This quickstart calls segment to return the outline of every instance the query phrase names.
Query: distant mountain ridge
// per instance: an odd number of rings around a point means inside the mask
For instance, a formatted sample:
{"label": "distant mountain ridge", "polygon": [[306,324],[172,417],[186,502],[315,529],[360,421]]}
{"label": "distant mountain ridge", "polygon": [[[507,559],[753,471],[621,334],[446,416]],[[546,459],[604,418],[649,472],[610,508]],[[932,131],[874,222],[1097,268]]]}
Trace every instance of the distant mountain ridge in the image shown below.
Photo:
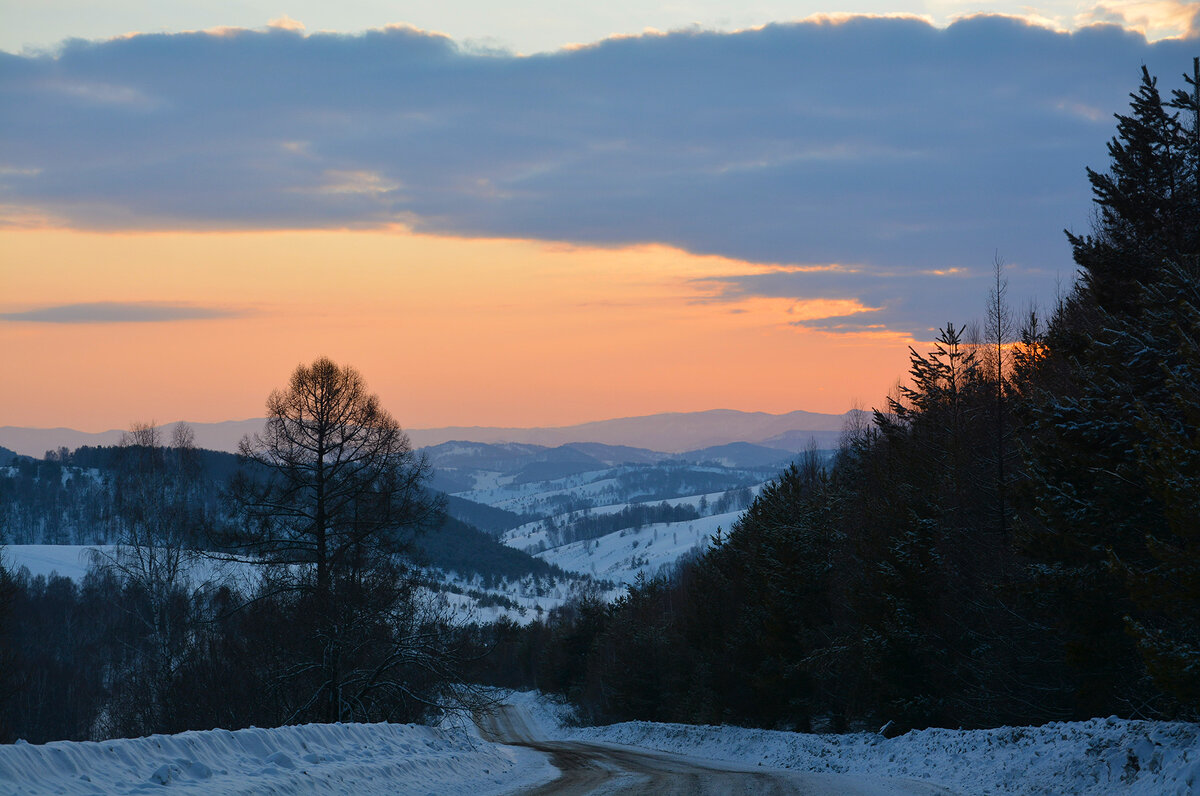
{"label": "distant mountain ridge", "polygon": [[[110,446],[119,444],[125,429],[113,429],[100,432],[86,432],[68,428],[32,428],[5,426],[0,428],[0,445],[24,455],[42,458],[47,451],[65,447],[71,450],[84,446]],[[239,441],[246,434],[261,431],[264,422],[261,418],[244,420],[209,423],[189,423],[195,434],[195,446],[205,449],[235,453]],[[163,442],[168,445],[178,421],[159,425]]]}
{"label": "distant mountain ridge", "polygon": [[[781,414],[720,409],[697,412],[678,412],[596,421],[576,425],[544,428],[458,427],[406,429],[415,447],[433,446],[452,441],[529,444],[552,448],[573,443],[594,443],[670,453],[679,453],[743,442],[792,451],[803,449],[811,439],[821,448],[833,447],[854,410],[840,415],[797,411]],[[0,427],[0,445],[25,455],[41,458],[46,451],[66,447],[73,450],[81,446],[116,445],[124,431],[85,432],[67,428],[29,428],[5,426]],[[233,452],[242,436],[262,430],[262,418],[212,423],[191,423],[197,447]],[[169,440],[175,423],[162,424],[164,439]]]}
{"label": "distant mountain ridge", "polygon": [[814,413],[799,410],[783,414],[717,409],[698,412],[679,412],[597,421],[568,426],[545,428],[454,427],[432,429],[409,429],[408,433],[415,446],[423,447],[455,440],[491,443],[521,443],[552,447],[575,443],[596,443],[673,453],[679,453],[744,441],[790,451],[797,443],[801,449],[807,445],[806,435],[815,438],[819,447],[829,447],[837,441],[851,414],[857,410],[841,414]]}

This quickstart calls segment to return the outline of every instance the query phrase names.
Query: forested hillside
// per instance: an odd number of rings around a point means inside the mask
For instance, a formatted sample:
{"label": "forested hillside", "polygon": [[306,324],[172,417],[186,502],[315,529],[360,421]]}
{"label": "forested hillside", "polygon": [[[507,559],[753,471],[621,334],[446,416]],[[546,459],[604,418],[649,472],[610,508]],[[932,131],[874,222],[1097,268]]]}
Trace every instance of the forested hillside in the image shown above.
{"label": "forested hillside", "polygon": [[1129,112],[1119,116],[1107,170],[1088,171],[1096,206],[1095,227],[1089,235],[1067,234],[1080,272],[1076,285],[1047,312],[1017,312],[1009,305],[1001,262],[980,323],[969,324],[970,308],[956,308],[929,351],[912,350],[909,379],[842,448],[828,468],[814,456],[782,472],[711,549],[667,577],[643,581],[613,606],[581,601],[528,630],[523,642],[539,652],[527,675],[542,687],[572,697],[593,720],[643,719],[792,728],[910,727],[983,727],[1105,715],[1195,718],[1200,710],[1200,92],[1196,73],[1185,76],[1189,89],[1164,98],[1145,69]]}
{"label": "forested hillside", "polygon": [[[3,541],[9,544],[107,545],[119,543],[141,509],[131,497],[131,488],[143,478],[138,459],[144,455],[158,456],[175,487],[171,493],[176,504],[176,526],[184,530],[184,544],[206,550],[217,531],[232,523],[226,491],[231,478],[244,466],[234,454],[187,447],[166,447],[153,453],[135,446],[82,447],[71,451],[53,451],[41,460],[17,456],[7,470],[0,472],[0,521],[4,530]],[[446,500],[446,521],[433,533],[421,533],[412,540],[417,558],[424,564],[490,580],[564,574],[540,561],[503,545],[481,531],[517,527],[526,518],[456,497]]]}
{"label": "forested hillside", "polygon": [[[253,459],[193,448],[185,430],[167,442],[154,425],[139,425],[120,446],[54,451],[41,461],[19,456],[0,473],[0,530],[8,544],[97,545],[86,577],[32,576],[0,556],[0,740],[94,739],[201,728],[277,725],[317,715],[311,699],[324,692],[319,667],[332,640],[314,640],[311,569],[315,556],[290,542],[273,549],[252,535],[274,524],[268,515],[251,519],[234,494],[238,488],[256,493],[271,483],[271,472]],[[365,544],[352,534],[339,558],[349,560],[337,590],[353,607],[337,631],[356,645],[337,656],[347,700],[339,709],[345,717],[414,719],[459,700],[445,690],[461,680],[454,668],[478,652],[468,620],[479,607],[499,606],[524,614],[515,592],[566,589],[578,577],[498,542],[494,537],[442,512],[442,496],[423,488],[424,471],[411,468],[412,501],[423,508],[416,521],[386,515],[386,552],[376,554],[372,573]],[[384,494],[374,485],[352,501],[355,534]],[[457,499],[456,509],[488,515],[504,514]]]}

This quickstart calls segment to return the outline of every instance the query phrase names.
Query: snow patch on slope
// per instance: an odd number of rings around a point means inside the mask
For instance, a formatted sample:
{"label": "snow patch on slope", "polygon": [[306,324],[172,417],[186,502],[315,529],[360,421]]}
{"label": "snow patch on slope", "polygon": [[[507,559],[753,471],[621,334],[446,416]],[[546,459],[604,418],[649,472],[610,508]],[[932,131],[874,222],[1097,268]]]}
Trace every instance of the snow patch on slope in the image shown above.
{"label": "snow patch on slope", "polygon": [[639,573],[651,578],[669,569],[684,555],[692,550],[707,548],[718,528],[728,530],[742,513],[737,511],[671,523],[657,523],[638,528],[626,529],[590,540],[570,543],[538,552],[535,556],[563,569],[626,585],[634,584]]}

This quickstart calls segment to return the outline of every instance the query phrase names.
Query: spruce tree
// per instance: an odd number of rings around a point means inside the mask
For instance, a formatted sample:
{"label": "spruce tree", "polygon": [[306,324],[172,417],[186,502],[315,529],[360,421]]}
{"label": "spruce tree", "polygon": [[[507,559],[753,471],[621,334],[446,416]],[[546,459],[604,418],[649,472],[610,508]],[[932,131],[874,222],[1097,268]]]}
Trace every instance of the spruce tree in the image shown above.
{"label": "spruce tree", "polygon": [[1081,280],[1052,319],[1033,378],[1035,385],[1026,415],[1027,513],[1021,541],[1034,563],[1033,574],[1060,614],[1055,619],[1066,658],[1075,670],[1078,712],[1084,716],[1116,711],[1131,714],[1177,710],[1161,693],[1167,686],[1161,674],[1176,665],[1162,663],[1175,641],[1179,623],[1163,618],[1163,597],[1179,589],[1177,572],[1168,576],[1170,551],[1183,552],[1187,533],[1173,531],[1170,500],[1186,482],[1199,439],[1188,435],[1187,374],[1196,374],[1189,292],[1195,288],[1200,219],[1197,209],[1197,139],[1194,107],[1191,131],[1172,109],[1189,107],[1177,94],[1174,104],[1166,104],[1145,68],[1139,90],[1132,95],[1131,114],[1118,116],[1117,135],[1108,146],[1112,162],[1107,174],[1088,170],[1097,209],[1097,227],[1087,238],[1070,235]]}
{"label": "spruce tree", "polygon": [[[1131,114],[1117,116],[1117,134],[1107,146],[1111,162],[1107,173],[1087,169],[1097,211],[1097,226],[1093,234],[1080,237],[1067,232],[1087,295],[1099,308],[1119,314],[1132,311],[1139,285],[1155,281],[1165,261],[1175,261],[1181,253],[1196,254],[1200,220],[1196,212],[1195,140],[1159,92],[1156,80],[1143,65],[1140,88],[1131,95]],[[1186,105],[1190,98],[1176,96],[1176,104]]]}
{"label": "spruce tree", "polygon": [[1141,562],[1113,559],[1114,568],[1126,579],[1136,611],[1126,620],[1155,682],[1195,715],[1200,709],[1200,269],[1183,265],[1166,269],[1163,280],[1146,290],[1147,309],[1142,328],[1126,322],[1114,330],[1114,345],[1132,361],[1151,356],[1162,375],[1162,400],[1140,400],[1134,422],[1141,437],[1132,454],[1133,465],[1162,516],[1160,522],[1143,529],[1147,556]]}

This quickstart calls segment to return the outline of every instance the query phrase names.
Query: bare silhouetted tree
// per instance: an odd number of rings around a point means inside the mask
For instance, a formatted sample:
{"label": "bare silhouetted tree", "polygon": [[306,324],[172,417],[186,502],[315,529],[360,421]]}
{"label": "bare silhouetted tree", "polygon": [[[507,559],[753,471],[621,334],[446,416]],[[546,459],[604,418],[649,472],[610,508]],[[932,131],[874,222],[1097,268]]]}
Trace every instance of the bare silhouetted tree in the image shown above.
{"label": "bare silhouetted tree", "polygon": [[267,401],[268,416],[263,433],[244,438],[239,449],[248,466],[232,487],[244,528],[235,545],[267,568],[267,588],[288,598],[300,621],[280,668],[281,699],[291,706],[287,720],[338,720],[388,718],[412,711],[412,705],[430,701],[428,684],[444,680],[441,667],[452,654],[442,646],[424,599],[401,555],[414,534],[441,522],[441,503],[424,487],[431,470],[425,458],[413,451],[408,438],[354,368],[322,358],[296,369],[286,390],[273,391]]}
{"label": "bare silhouetted tree", "polygon": [[195,548],[197,518],[190,501],[199,483],[199,465],[190,427],[181,423],[174,430],[171,447],[163,447],[161,429],[154,423],[137,422],[123,435],[116,459],[115,484],[120,533],[112,550],[93,550],[94,564],[115,576],[125,589],[117,601],[126,618],[131,632],[123,640],[127,650],[122,664],[113,671],[112,701],[99,733],[127,735],[167,731],[171,721],[167,704],[170,687],[189,652],[193,621],[191,597],[206,586],[195,578],[201,553]]}
{"label": "bare silhouetted tree", "polygon": [[1008,529],[1006,498],[1006,477],[1005,458],[1008,453],[1007,437],[1009,433],[1006,415],[1008,408],[1006,400],[1007,380],[1011,365],[1008,347],[1016,340],[1012,312],[1007,299],[1008,281],[1004,273],[1004,262],[997,253],[993,265],[993,285],[989,293],[987,306],[986,337],[990,350],[988,369],[995,382],[995,427],[996,485],[998,526],[1002,537],[1007,537]]}

